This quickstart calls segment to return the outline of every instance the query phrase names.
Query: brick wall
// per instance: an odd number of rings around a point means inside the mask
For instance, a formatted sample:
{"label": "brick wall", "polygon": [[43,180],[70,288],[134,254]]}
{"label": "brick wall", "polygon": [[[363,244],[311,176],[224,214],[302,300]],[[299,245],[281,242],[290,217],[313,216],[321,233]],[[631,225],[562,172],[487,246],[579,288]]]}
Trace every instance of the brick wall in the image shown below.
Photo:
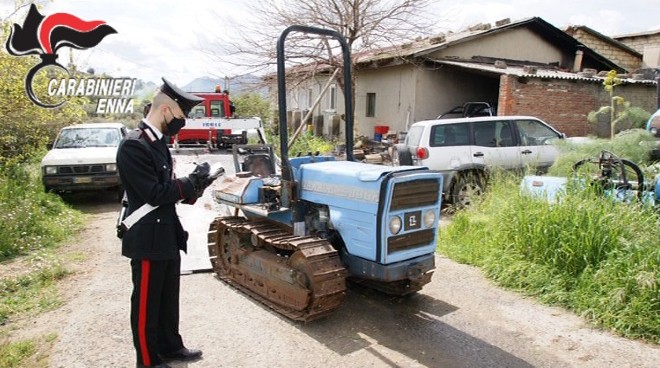
{"label": "brick wall", "polygon": [[[501,75],[500,80],[500,89],[498,107],[498,115],[528,115],[538,117],[569,136],[579,136],[603,134],[603,130],[601,126],[590,124],[587,120],[588,113],[609,104],[609,95],[603,88],[602,84],[598,81],[568,80],[555,80],[535,78],[521,78],[510,75]],[[647,111],[652,112],[656,110],[657,90],[655,85],[629,84],[616,87],[616,94],[622,96],[634,106],[639,106]]]}

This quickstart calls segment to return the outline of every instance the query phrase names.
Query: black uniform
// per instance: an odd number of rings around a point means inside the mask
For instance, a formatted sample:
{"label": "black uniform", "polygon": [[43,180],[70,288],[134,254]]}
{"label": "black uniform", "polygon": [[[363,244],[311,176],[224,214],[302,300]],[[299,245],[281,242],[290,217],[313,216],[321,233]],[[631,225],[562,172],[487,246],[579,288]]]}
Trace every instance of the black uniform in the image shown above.
{"label": "black uniform", "polygon": [[162,363],[159,354],[166,354],[184,348],[178,328],[179,324],[179,304],[180,250],[186,251],[188,234],[183,228],[175,210],[175,203],[181,200],[194,198],[195,192],[193,185],[188,180],[174,179],[171,156],[164,140],[158,140],[157,136],[149,126],[141,122],[138,129],[131,131],[119,146],[117,157],[118,170],[128,198],[127,216],[146,203],[158,207],[143,217],[126,232],[122,239],[122,254],[131,259],[133,290],[131,298],[131,324],[138,363],[147,366]]}

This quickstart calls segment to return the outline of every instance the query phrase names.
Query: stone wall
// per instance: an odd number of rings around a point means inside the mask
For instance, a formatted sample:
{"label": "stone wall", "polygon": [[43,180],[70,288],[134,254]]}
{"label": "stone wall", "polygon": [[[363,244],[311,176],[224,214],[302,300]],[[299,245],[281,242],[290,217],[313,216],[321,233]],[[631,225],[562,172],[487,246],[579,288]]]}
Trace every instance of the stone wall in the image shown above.
{"label": "stone wall", "polygon": [[618,41],[621,42],[630,47],[641,53],[644,53],[644,48],[647,46],[660,46],[660,31],[655,33],[651,33],[640,35],[623,36],[614,38]]}
{"label": "stone wall", "polygon": [[623,67],[628,71],[633,71],[639,69],[642,65],[642,59],[611,43],[606,41],[601,38],[596,37],[592,34],[581,29],[574,29],[572,36],[588,47],[622,67]]}

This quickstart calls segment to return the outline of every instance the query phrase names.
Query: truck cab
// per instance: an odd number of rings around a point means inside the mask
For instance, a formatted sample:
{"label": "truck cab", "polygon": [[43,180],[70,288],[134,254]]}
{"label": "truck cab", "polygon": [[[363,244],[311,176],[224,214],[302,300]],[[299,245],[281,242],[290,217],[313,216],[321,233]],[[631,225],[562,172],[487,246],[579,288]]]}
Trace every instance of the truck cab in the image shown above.
{"label": "truck cab", "polygon": [[233,108],[231,103],[227,94],[220,92],[208,93],[196,92],[192,94],[205,99],[202,103],[193,107],[188,116],[188,118],[196,119],[197,118],[208,118],[212,117],[217,118],[229,118],[233,117]]}
{"label": "truck cab", "polygon": [[170,144],[177,150],[182,146],[205,146],[210,149],[217,148],[230,148],[235,144],[248,144],[248,131],[262,129],[264,125],[259,117],[245,118],[236,118],[234,106],[226,92],[220,92],[218,87],[215,92],[191,92],[195,95],[204,99],[200,104],[192,108],[186,119],[186,124],[177,135],[170,137]]}

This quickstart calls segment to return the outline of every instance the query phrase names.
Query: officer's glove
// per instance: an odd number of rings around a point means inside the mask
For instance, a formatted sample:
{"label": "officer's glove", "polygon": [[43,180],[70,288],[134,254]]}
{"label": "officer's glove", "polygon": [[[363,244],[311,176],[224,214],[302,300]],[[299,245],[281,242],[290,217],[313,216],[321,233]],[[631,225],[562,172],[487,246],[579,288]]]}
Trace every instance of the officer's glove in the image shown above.
{"label": "officer's glove", "polygon": [[203,195],[203,191],[214,181],[210,177],[210,165],[206,162],[201,164],[197,164],[195,168],[192,173],[188,175],[189,180],[193,186],[195,194],[195,197],[200,197]]}
{"label": "officer's glove", "polygon": [[189,204],[194,204],[197,198],[201,197],[205,189],[213,183],[216,179],[224,174],[225,170],[221,166],[215,169],[213,173],[210,173],[210,165],[206,162],[198,164],[190,175],[188,175],[187,180],[192,184],[194,192],[193,196],[190,198],[185,198],[182,203]]}

